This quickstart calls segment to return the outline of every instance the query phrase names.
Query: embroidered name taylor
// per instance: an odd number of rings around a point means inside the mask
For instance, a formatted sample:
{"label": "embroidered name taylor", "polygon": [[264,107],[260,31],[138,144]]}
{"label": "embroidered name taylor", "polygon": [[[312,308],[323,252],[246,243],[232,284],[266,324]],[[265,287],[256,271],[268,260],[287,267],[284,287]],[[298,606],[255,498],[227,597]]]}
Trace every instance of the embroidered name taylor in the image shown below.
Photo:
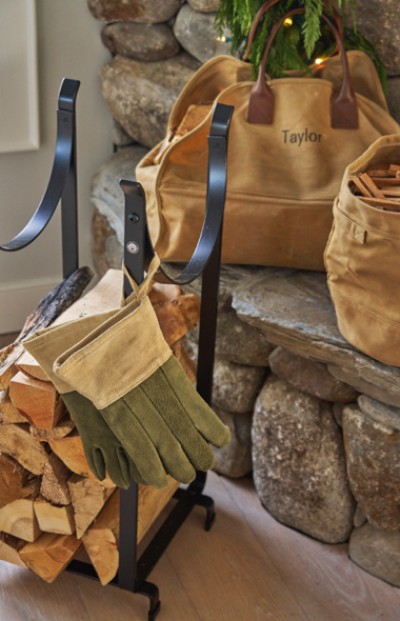
{"label": "embroidered name taylor", "polygon": [[291,132],[288,129],[282,130],[284,144],[296,144],[299,148],[304,142],[309,142],[316,143],[321,141],[322,134],[311,131],[307,128],[303,132],[299,133],[295,132]]}

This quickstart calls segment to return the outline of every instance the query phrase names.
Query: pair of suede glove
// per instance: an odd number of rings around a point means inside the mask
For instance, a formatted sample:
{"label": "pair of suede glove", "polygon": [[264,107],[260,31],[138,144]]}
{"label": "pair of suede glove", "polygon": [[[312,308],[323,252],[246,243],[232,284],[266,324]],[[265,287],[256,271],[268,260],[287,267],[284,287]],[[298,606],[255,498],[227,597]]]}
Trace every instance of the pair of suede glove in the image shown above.
{"label": "pair of suede glove", "polygon": [[155,313],[147,294],[152,275],[158,265],[156,258],[141,288],[131,281],[134,292],[122,308],[97,315],[86,317],[40,331],[24,342],[25,348],[31,353],[46,372],[60,394],[81,436],[88,464],[95,475],[102,481],[107,474],[118,487],[127,488],[132,481],[161,488],[167,484],[167,473],[180,482],[188,483],[194,479],[196,470],[204,471],[212,467],[214,458],[209,442],[217,447],[224,447],[230,440],[230,431],[199,395],[173,355],[163,336]]}

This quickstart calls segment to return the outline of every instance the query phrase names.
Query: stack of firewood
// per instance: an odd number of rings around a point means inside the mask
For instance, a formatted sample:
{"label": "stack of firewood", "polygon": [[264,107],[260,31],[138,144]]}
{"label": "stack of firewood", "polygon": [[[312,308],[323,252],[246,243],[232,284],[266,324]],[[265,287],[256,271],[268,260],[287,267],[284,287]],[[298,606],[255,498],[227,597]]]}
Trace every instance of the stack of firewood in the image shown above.
{"label": "stack of firewood", "polygon": [[[103,585],[109,583],[116,574],[118,565],[119,492],[111,480],[98,481],[89,469],[78,432],[53,385],[34,359],[25,352],[20,339],[0,353],[0,559],[29,568],[46,581],[52,582],[78,553],[83,548],[95,568]],[[198,297],[191,295],[182,295],[179,288],[169,285],[155,285],[150,295],[166,340],[190,377],[194,379],[193,365],[182,346],[182,337],[198,320]],[[122,284],[122,273],[111,269],[94,289],[70,306],[54,323],[60,323],[95,312],[101,312],[119,306]],[[179,483],[170,478],[169,486],[160,490],[145,486],[139,486],[138,540],[140,541],[171,498]],[[28,322],[22,336],[52,322],[55,316],[76,297],[76,291],[66,304],[53,304],[53,312],[44,320],[46,313],[42,307]]]}
{"label": "stack of firewood", "polygon": [[360,174],[351,176],[350,179],[353,193],[358,196],[362,197],[363,201],[376,208],[388,211],[400,212],[400,165],[396,164],[390,164],[372,168]]}

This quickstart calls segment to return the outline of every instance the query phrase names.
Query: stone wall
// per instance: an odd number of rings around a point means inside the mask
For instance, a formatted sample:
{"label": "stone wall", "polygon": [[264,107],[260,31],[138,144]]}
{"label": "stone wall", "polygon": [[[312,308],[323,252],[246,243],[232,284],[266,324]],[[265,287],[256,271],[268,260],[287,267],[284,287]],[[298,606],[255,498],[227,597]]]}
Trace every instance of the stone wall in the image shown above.
{"label": "stone wall", "polygon": [[[400,371],[378,364],[352,349],[338,334],[323,275],[260,268],[224,268],[222,276],[213,405],[220,416],[232,429],[233,441],[228,448],[216,452],[216,469],[227,476],[239,477],[253,472],[257,492],[263,505],[280,521],[324,542],[335,543],[349,540],[349,554],[362,568],[400,587],[400,519],[398,483],[400,430]],[[134,179],[135,164],[163,137],[169,112],[183,85],[203,62],[217,53],[229,53],[227,45],[217,40],[213,24],[219,0],[87,0],[94,17],[104,22],[102,38],[112,57],[100,73],[102,92],[115,122],[114,139],[116,154],[100,168],[93,182],[93,256],[98,273],[121,265],[123,232],[123,199],[118,179]],[[400,37],[396,27],[400,22],[399,0],[358,0],[358,27],[374,42],[389,72],[389,103],[393,115],[400,119]],[[195,351],[197,334],[193,334],[187,344]]]}
{"label": "stone wall", "polygon": [[[215,381],[214,406],[231,427],[234,439],[229,448],[218,451],[216,469],[223,474],[234,477],[244,475],[252,469],[257,493],[263,505],[279,521],[326,543],[349,542],[349,555],[362,568],[396,586],[400,584],[400,369],[383,365],[351,347],[338,332],[335,314],[323,274],[282,269],[226,267],[222,269]],[[196,333],[189,336],[190,349],[195,349]]]}

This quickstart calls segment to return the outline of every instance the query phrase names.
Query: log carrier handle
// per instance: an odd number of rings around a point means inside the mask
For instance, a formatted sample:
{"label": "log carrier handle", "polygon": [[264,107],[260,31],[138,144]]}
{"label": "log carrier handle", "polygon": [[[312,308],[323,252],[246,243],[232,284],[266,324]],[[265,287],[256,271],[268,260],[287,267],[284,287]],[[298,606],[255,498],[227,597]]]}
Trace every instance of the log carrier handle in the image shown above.
{"label": "log carrier handle", "polygon": [[[257,12],[252,23],[248,37],[247,44],[242,60],[248,60],[249,55],[253,44],[257,29],[262,18],[274,5],[280,2],[280,0],[267,0],[260,8]],[[338,11],[329,0],[324,0],[323,4],[326,10],[330,11],[336,22],[340,36],[343,38],[343,26],[340,14]]]}
{"label": "log carrier handle", "polygon": [[[342,84],[339,92],[333,95],[331,102],[331,128],[358,129],[358,112],[356,98],[350,82],[350,76],[347,56],[345,51],[344,42],[335,26],[327,16],[323,13],[322,18],[332,30],[339,48],[343,72]],[[259,71],[257,81],[251,92],[247,116],[247,121],[251,123],[266,124],[272,124],[274,115],[274,97],[272,89],[266,81],[265,76],[266,65],[269,53],[276,34],[287,18],[293,15],[304,13],[304,9],[299,8],[288,12],[273,27],[267,41]]]}

